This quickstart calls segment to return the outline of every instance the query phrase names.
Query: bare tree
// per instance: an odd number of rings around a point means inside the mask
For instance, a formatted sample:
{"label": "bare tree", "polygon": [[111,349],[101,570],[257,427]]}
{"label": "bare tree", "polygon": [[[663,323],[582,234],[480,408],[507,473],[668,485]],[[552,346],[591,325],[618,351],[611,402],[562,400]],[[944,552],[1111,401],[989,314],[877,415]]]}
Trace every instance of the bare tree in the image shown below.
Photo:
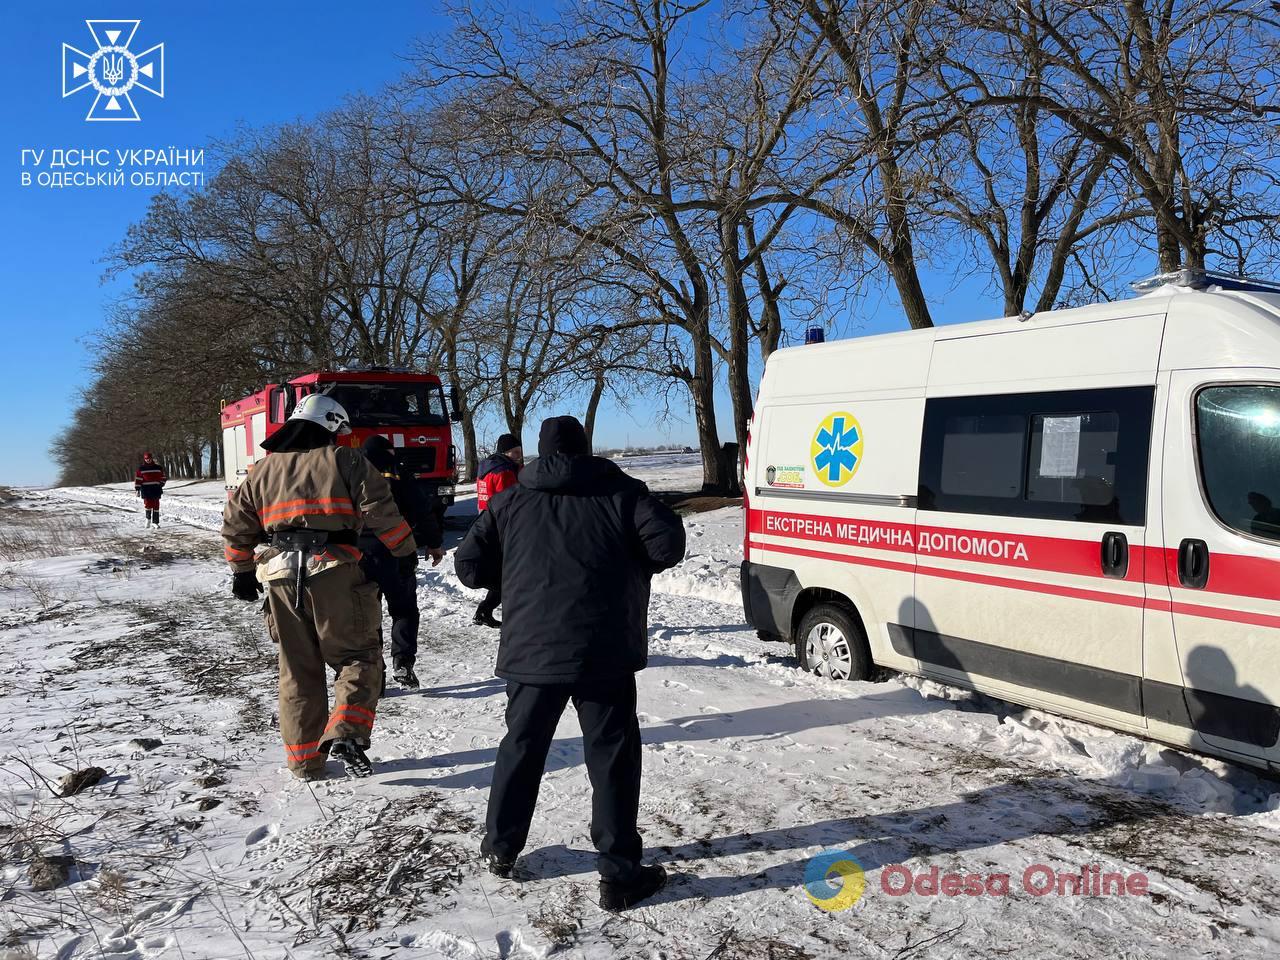
{"label": "bare tree", "polygon": [[1274,257],[1277,241],[1274,196],[1277,185],[1274,78],[1279,22],[1273,5],[1252,0],[1132,0],[1103,4],[1065,4],[1040,0],[1003,0],[993,3],[949,2],[947,8],[967,26],[993,37],[1034,30],[1041,43],[1040,73],[1034,85],[1011,86],[1009,81],[1025,69],[1019,57],[998,58],[983,85],[983,102],[996,105],[1026,105],[1056,118],[1122,165],[1132,190],[1143,199],[1154,227],[1155,248],[1161,268],[1203,267],[1212,255],[1243,269],[1252,252]]}

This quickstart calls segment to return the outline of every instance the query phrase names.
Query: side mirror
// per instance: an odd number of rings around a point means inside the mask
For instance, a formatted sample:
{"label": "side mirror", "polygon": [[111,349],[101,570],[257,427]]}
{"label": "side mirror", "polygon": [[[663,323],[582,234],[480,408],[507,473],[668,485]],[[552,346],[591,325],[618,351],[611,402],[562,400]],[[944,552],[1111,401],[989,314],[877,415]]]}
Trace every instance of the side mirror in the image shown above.
{"label": "side mirror", "polygon": [[456,423],[463,421],[463,411],[462,394],[460,389],[456,383],[450,386],[450,421]]}

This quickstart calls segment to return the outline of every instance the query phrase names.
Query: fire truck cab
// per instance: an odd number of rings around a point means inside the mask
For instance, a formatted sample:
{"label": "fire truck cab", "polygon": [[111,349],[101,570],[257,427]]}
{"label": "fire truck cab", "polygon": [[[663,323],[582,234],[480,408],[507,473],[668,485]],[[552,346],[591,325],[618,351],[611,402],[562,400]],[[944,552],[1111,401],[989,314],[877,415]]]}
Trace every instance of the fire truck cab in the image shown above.
{"label": "fire truck cab", "polygon": [[393,442],[408,477],[415,480],[438,499],[442,509],[453,502],[457,480],[456,455],[451,424],[461,419],[461,403],[456,387],[451,392],[449,407],[438,376],[405,370],[375,367],[308,373],[284,383],[270,384],[241,400],[223,405],[221,414],[227,490],[237,487],[256,461],[267,455],[259,444],[281,428],[302,396],[322,392],[343,405],[351,419],[352,433],[338,438],[339,443],[359,448],[370,435],[379,434]]}

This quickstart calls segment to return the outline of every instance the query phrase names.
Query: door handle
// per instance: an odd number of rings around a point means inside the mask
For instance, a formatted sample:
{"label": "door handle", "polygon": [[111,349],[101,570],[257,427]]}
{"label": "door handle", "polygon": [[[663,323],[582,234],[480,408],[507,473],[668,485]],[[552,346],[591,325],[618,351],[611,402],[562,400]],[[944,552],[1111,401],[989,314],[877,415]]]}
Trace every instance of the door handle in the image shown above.
{"label": "door handle", "polygon": [[1207,543],[1199,539],[1186,538],[1181,541],[1178,552],[1178,571],[1179,581],[1182,586],[1195,589],[1202,589],[1207,585],[1209,577],[1210,557]]}
{"label": "door handle", "polygon": [[1125,534],[1118,532],[1112,531],[1104,534],[1101,543],[1101,569],[1105,576],[1119,579],[1123,579],[1127,574],[1129,562],[1129,550]]}

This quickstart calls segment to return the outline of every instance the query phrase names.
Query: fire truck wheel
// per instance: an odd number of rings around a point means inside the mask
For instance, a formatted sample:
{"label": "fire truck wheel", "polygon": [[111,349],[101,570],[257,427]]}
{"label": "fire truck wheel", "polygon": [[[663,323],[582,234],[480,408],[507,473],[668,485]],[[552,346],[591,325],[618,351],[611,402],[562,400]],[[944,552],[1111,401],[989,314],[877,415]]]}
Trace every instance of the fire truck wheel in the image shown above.
{"label": "fire truck wheel", "polygon": [[796,637],[797,655],[801,669],[808,673],[839,680],[866,680],[870,677],[871,659],[865,632],[854,616],[844,608],[834,603],[820,603],[807,612],[802,619]]}

